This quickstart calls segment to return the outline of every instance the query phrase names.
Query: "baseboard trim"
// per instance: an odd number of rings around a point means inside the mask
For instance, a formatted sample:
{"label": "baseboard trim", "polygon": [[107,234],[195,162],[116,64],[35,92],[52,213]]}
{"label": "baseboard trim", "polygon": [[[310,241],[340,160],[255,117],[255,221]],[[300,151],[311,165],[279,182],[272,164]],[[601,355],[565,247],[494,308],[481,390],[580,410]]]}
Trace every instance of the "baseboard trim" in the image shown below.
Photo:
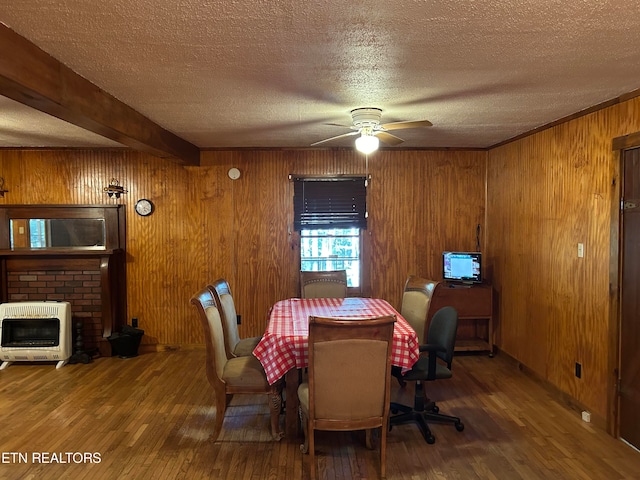
{"label": "baseboard trim", "polygon": [[141,344],[139,348],[139,353],[146,353],[165,352],[185,350],[189,351],[194,350],[205,350],[205,345],[201,344]]}
{"label": "baseboard trim", "polygon": [[[527,366],[509,354],[495,347],[497,354],[506,359],[527,376],[534,380],[548,391],[556,400],[577,413],[581,419],[583,411],[589,411],[589,408],[583,405],[574,398],[554,385],[548,380],[544,378]],[[591,411],[590,423],[603,430],[607,431],[606,419],[603,417]]]}

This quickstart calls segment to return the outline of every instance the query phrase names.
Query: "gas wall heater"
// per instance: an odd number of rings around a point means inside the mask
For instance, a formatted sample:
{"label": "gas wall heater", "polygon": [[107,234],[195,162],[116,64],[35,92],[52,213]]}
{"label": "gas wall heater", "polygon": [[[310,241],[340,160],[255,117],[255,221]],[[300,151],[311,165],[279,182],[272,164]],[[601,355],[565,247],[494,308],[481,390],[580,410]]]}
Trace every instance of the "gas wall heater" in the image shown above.
{"label": "gas wall heater", "polygon": [[1,371],[12,363],[18,361],[36,362],[41,361],[57,361],[56,369],[66,364],[72,353],[71,307],[69,302],[44,302],[13,302],[0,304],[0,358],[3,362],[0,366]]}

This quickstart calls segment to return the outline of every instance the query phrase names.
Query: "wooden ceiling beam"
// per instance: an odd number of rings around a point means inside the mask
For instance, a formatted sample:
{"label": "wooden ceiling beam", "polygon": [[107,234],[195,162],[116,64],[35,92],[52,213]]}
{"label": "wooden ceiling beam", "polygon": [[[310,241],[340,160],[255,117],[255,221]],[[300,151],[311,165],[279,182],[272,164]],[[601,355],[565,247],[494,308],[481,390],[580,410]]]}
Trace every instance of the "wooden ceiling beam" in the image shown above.
{"label": "wooden ceiling beam", "polygon": [[73,71],[32,43],[4,25],[0,23],[0,94],[28,106],[130,147],[159,157],[168,158],[186,165],[199,165],[200,157],[199,148],[160,126]]}

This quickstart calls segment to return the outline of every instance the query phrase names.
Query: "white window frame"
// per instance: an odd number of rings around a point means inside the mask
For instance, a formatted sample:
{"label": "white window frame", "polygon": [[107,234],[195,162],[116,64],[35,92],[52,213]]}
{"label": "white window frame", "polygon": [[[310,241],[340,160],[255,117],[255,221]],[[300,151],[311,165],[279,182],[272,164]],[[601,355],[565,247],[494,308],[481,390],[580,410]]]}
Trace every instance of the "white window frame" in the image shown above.
{"label": "white window frame", "polygon": [[[326,229],[303,229],[300,233],[300,269],[306,271],[347,270],[348,291],[360,292],[362,287],[362,229],[357,228],[339,229]],[[341,238],[346,239],[353,239],[350,255],[340,256],[335,254],[335,249],[327,250],[334,241]],[[314,249],[312,239],[319,239]],[[306,240],[310,242],[311,250],[307,249]]]}

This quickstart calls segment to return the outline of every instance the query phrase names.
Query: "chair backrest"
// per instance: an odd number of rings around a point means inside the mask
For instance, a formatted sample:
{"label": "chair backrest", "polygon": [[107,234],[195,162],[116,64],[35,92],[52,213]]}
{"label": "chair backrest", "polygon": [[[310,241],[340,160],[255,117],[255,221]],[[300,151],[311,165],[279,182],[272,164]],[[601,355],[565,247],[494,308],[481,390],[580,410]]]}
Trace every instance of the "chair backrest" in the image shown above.
{"label": "chair backrest", "polygon": [[301,291],[302,298],[345,298],[347,295],[347,275],[346,270],[339,270],[335,271],[300,271]]}
{"label": "chair backrest", "polygon": [[240,339],[237,323],[237,314],[233,297],[228,283],[224,278],[219,278],[208,286],[216,298],[216,300],[221,308],[221,318],[223,326],[225,349],[227,358],[232,358],[235,356],[233,353]]}
{"label": "chair backrest", "polygon": [[353,422],[371,421],[372,418],[386,418],[390,400],[390,374],[395,314],[376,318],[356,319],[310,317],[309,330],[309,418],[316,422],[320,421],[326,429],[342,430],[372,428],[364,426],[355,429]]}
{"label": "chair backrest", "polygon": [[203,329],[206,349],[206,357],[207,361],[206,368],[208,380],[215,389],[222,388],[224,391],[225,385],[222,379],[223,373],[227,360],[224,344],[224,337],[220,312],[215,297],[209,288],[204,288],[192,296],[190,301],[197,308]]}
{"label": "chair backrest", "polygon": [[429,310],[430,302],[434,291],[439,282],[422,278],[411,274],[408,278],[405,284],[401,308],[401,314],[417,333],[418,339],[421,344],[425,343],[425,338],[426,322]]}
{"label": "chair backrest", "polygon": [[453,307],[447,306],[439,309],[433,316],[430,323],[427,335],[427,343],[437,345],[443,348],[443,351],[438,351],[436,355],[447,364],[447,366],[450,370],[454,354],[456,334],[457,334],[458,316],[457,310]]}

